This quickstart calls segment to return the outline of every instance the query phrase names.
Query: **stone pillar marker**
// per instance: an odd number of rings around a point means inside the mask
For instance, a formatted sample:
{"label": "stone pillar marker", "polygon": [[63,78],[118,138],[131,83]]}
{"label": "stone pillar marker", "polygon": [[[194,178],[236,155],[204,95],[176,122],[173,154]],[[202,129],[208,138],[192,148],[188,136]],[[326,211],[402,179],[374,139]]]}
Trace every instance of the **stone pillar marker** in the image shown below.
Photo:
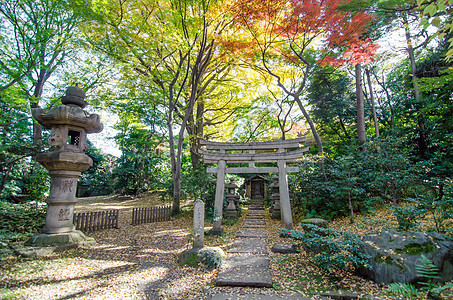
{"label": "stone pillar marker", "polygon": [[188,265],[193,267],[197,267],[200,262],[207,264],[208,259],[207,258],[208,256],[212,258],[215,257],[219,265],[215,266],[219,268],[225,255],[222,249],[218,247],[204,247],[204,208],[205,206],[203,200],[197,199],[194,203],[193,230],[193,248],[182,251],[179,255],[179,265]]}
{"label": "stone pillar marker", "polygon": [[193,248],[203,248],[204,246],[204,214],[205,206],[203,201],[199,199],[195,201],[194,206],[193,228]]}
{"label": "stone pillar marker", "polygon": [[89,114],[83,110],[88,104],[85,100],[85,92],[77,86],[68,88],[61,100],[62,104],[49,110],[39,108],[33,109],[33,118],[44,127],[51,129],[51,134],[49,140],[50,149],[46,152],[40,153],[36,156],[36,160],[48,170],[51,178],[50,194],[46,201],[48,205],[46,217],[46,223],[42,234],[36,235],[29,239],[24,245],[38,247],[73,246],[90,241],[81,231],[76,230],[73,224],[74,206],[77,201],[75,196],[78,176],[93,164],[91,158],[84,153],[88,149],[87,134],[101,132],[103,128],[99,115]]}

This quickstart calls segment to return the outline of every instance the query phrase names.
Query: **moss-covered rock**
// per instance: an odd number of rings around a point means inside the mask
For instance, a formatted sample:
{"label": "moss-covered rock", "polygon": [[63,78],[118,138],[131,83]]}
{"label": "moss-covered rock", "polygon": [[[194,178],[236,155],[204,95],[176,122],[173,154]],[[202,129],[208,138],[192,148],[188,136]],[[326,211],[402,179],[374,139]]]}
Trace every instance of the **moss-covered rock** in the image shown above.
{"label": "moss-covered rock", "polygon": [[399,232],[391,229],[387,229],[379,233],[369,234],[365,235],[362,239],[363,245],[363,251],[371,258],[369,262],[372,269],[364,269],[358,270],[361,274],[377,282],[386,284],[396,282],[409,283],[417,280],[417,275],[416,266],[420,264],[419,259],[423,255],[433,261],[439,270],[440,281],[449,281],[453,279],[453,240],[444,235],[436,233],[408,232]]}
{"label": "moss-covered rock", "polygon": [[179,256],[179,265],[186,265],[192,267],[198,267],[199,263],[203,263],[207,268],[211,269],[220,267],[223,261],[225,255],[222,249],[218,247],[205,247],[201,248],[194,248],[187,250],[183,251]]}

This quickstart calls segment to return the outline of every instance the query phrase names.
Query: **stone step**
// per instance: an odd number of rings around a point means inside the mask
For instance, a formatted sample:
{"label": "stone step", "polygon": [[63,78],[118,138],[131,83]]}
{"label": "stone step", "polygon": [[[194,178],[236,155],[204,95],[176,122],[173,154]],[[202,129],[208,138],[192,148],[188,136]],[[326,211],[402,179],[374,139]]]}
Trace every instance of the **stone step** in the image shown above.
{"label": "stone step", "polygon": [[233,292],[235,291],[229,292],[224,292],[213,295],[208,296],[207,300],[308,300],[313,299],[305,297],[300,294],[296,293],[286,293],[282,294],[281,292],[277,295],[257,294],[255,291],[251,292],[246,292],[242,291]]}
{"label": "stone step", "polygon": [[266,240],[262,238],[238,238],[231,247],[228,253],[239,253],[260,254],[268,254],[267,245]]}
{"label": "stone step", "polygon": [[246,213],[249,214],[260,214],[264,215],[264,210],[250,210]]}
{"label": "stone step", "polygon": [[216,284],[218,286],[228,286],[251,287],[272,287],[272,283],[271,274],[269,268],[269,257],[262,255],[233,255],[226,258],[217,277]]}
{"label": "stone step", "polygon": [[265,222],[264,221],[250,220],[249,221],[245,221],[242,226],[243,228],[247,226],[259,226],[263,227],[265,226]]}
{"label": "stone step", "polygon": [[243,224],[244,225],[250,224],[257,225],[257,224],[260,225],[265,225],[265,223],[264,219],[246,219]]}
{"label": "stone step", "polygon": [[263,225],[247,224],[248,225],[243,225],[242,228],[245,229],[265,229],[265,226]]}
{"label": "stone step", "polygon": [[263,220],[264,222],[264,216],[247,216],[245,220]]}
{"label": "stone step", "polygon": [[263,230],[259,229],[255,229],[243,228],[245,229],[241,229],[236,236],[238,238],[266,238],[266,232]]}
{"label": "stone step", "polygon": [[245,223],[260,223],[264,224],[265,223],[265,219],[262,217],[258,217],[260,218],[246,218],[244,222]]}

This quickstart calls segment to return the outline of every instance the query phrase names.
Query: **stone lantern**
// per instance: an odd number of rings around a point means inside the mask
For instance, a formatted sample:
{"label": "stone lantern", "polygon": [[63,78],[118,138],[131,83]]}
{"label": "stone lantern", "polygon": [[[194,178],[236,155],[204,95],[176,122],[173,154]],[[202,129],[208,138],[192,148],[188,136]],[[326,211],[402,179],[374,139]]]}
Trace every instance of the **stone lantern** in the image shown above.
{"label": "stone lantern", "polygon": [[279,180],[278,182],[279,177],[274,175],[272,184],[268,187],[270,187],[272,191],[271,199],[272,201],[272,209],[271,214],[272,212],[271,218],[274,219],[281,219],[280,197],[279,188]]}
{"label": "stone lantern", "polygon": [[50,194],[46,201],[48,205],[45,226],[42,234],[34,236],[26,242],[26,246],[51,246],[74,245],[87,241],[87,237],[80,231],[75,230],[73,223],[74,206],[77,201],[75,196],[78,177],[93,164],[92,159],[84,153],[87,149],[87,134],[101,132],[103,128],[99,115],[86,113],[83,109],[89,104],[85,101],[85,92],[77,86],[67,88],[66,95],[61,98],[62,104],[49,110],[38,108],[33,110],[33,118],[43,126],[51,130],[49,141],[50,148],[47,152],[39,153],[35,159],[48,170],[51,178]]}
{"label": "stone lantern", "polygon": [[229,203],[227,208],[225,212],[225,217],[230,217],[237,218],[237,215],[238,216],[236,207],[238,206],[239,197],[240,196],[235,194],[235,189],[239,187],[234,183],[234,178],[230,178],[230,183],[225,185],[225,187],[227,190],[227,194],[226,196]]}

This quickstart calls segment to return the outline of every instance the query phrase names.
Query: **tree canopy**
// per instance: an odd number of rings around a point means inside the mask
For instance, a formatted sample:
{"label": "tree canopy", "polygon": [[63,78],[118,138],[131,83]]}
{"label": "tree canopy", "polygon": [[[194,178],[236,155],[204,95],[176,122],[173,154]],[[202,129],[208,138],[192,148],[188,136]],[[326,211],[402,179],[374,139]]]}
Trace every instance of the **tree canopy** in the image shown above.
{"label": "tree canopy", "polygon": [[[0,2],[0,124],[1,181],[0,190],[2,200],[14,201],[15,195],[22,194],[32,199],[43,199],[48,188],[45,172],[37,167],[31,158],[47,145],[40,128],[31,118],[31,110],[39,106],[49,108],[55,105],[64,88],[77,83],[88,92],[92,110],[104,110],[114,116],[115,141],[122,154],[118,159],[103,153],[103,145],[92,144],[88,153],[97,163],[82,178],[107,193],[117,192],[139,194],[146,191],[158,191],[173,201],[173,213],[179,213],[182,200],[212,193],[212,178],[203,173],[203,159],[198,153],[200,139],[243,142],[293,138],[305,134],[311,153],[303,164],[305,170],[293,178],[293,203],[299,212],[330,216],[371,208],[376,203],[389,202],[396,205],[401,201],[428,199],[443,202],[451,185],[452,154],[452,50],[451,1],[263,0],[211,0],[41,1],[14,0]],[[35,183],[41,188],[29,189]],[[313,191],[324,197],[322,201]]]}

